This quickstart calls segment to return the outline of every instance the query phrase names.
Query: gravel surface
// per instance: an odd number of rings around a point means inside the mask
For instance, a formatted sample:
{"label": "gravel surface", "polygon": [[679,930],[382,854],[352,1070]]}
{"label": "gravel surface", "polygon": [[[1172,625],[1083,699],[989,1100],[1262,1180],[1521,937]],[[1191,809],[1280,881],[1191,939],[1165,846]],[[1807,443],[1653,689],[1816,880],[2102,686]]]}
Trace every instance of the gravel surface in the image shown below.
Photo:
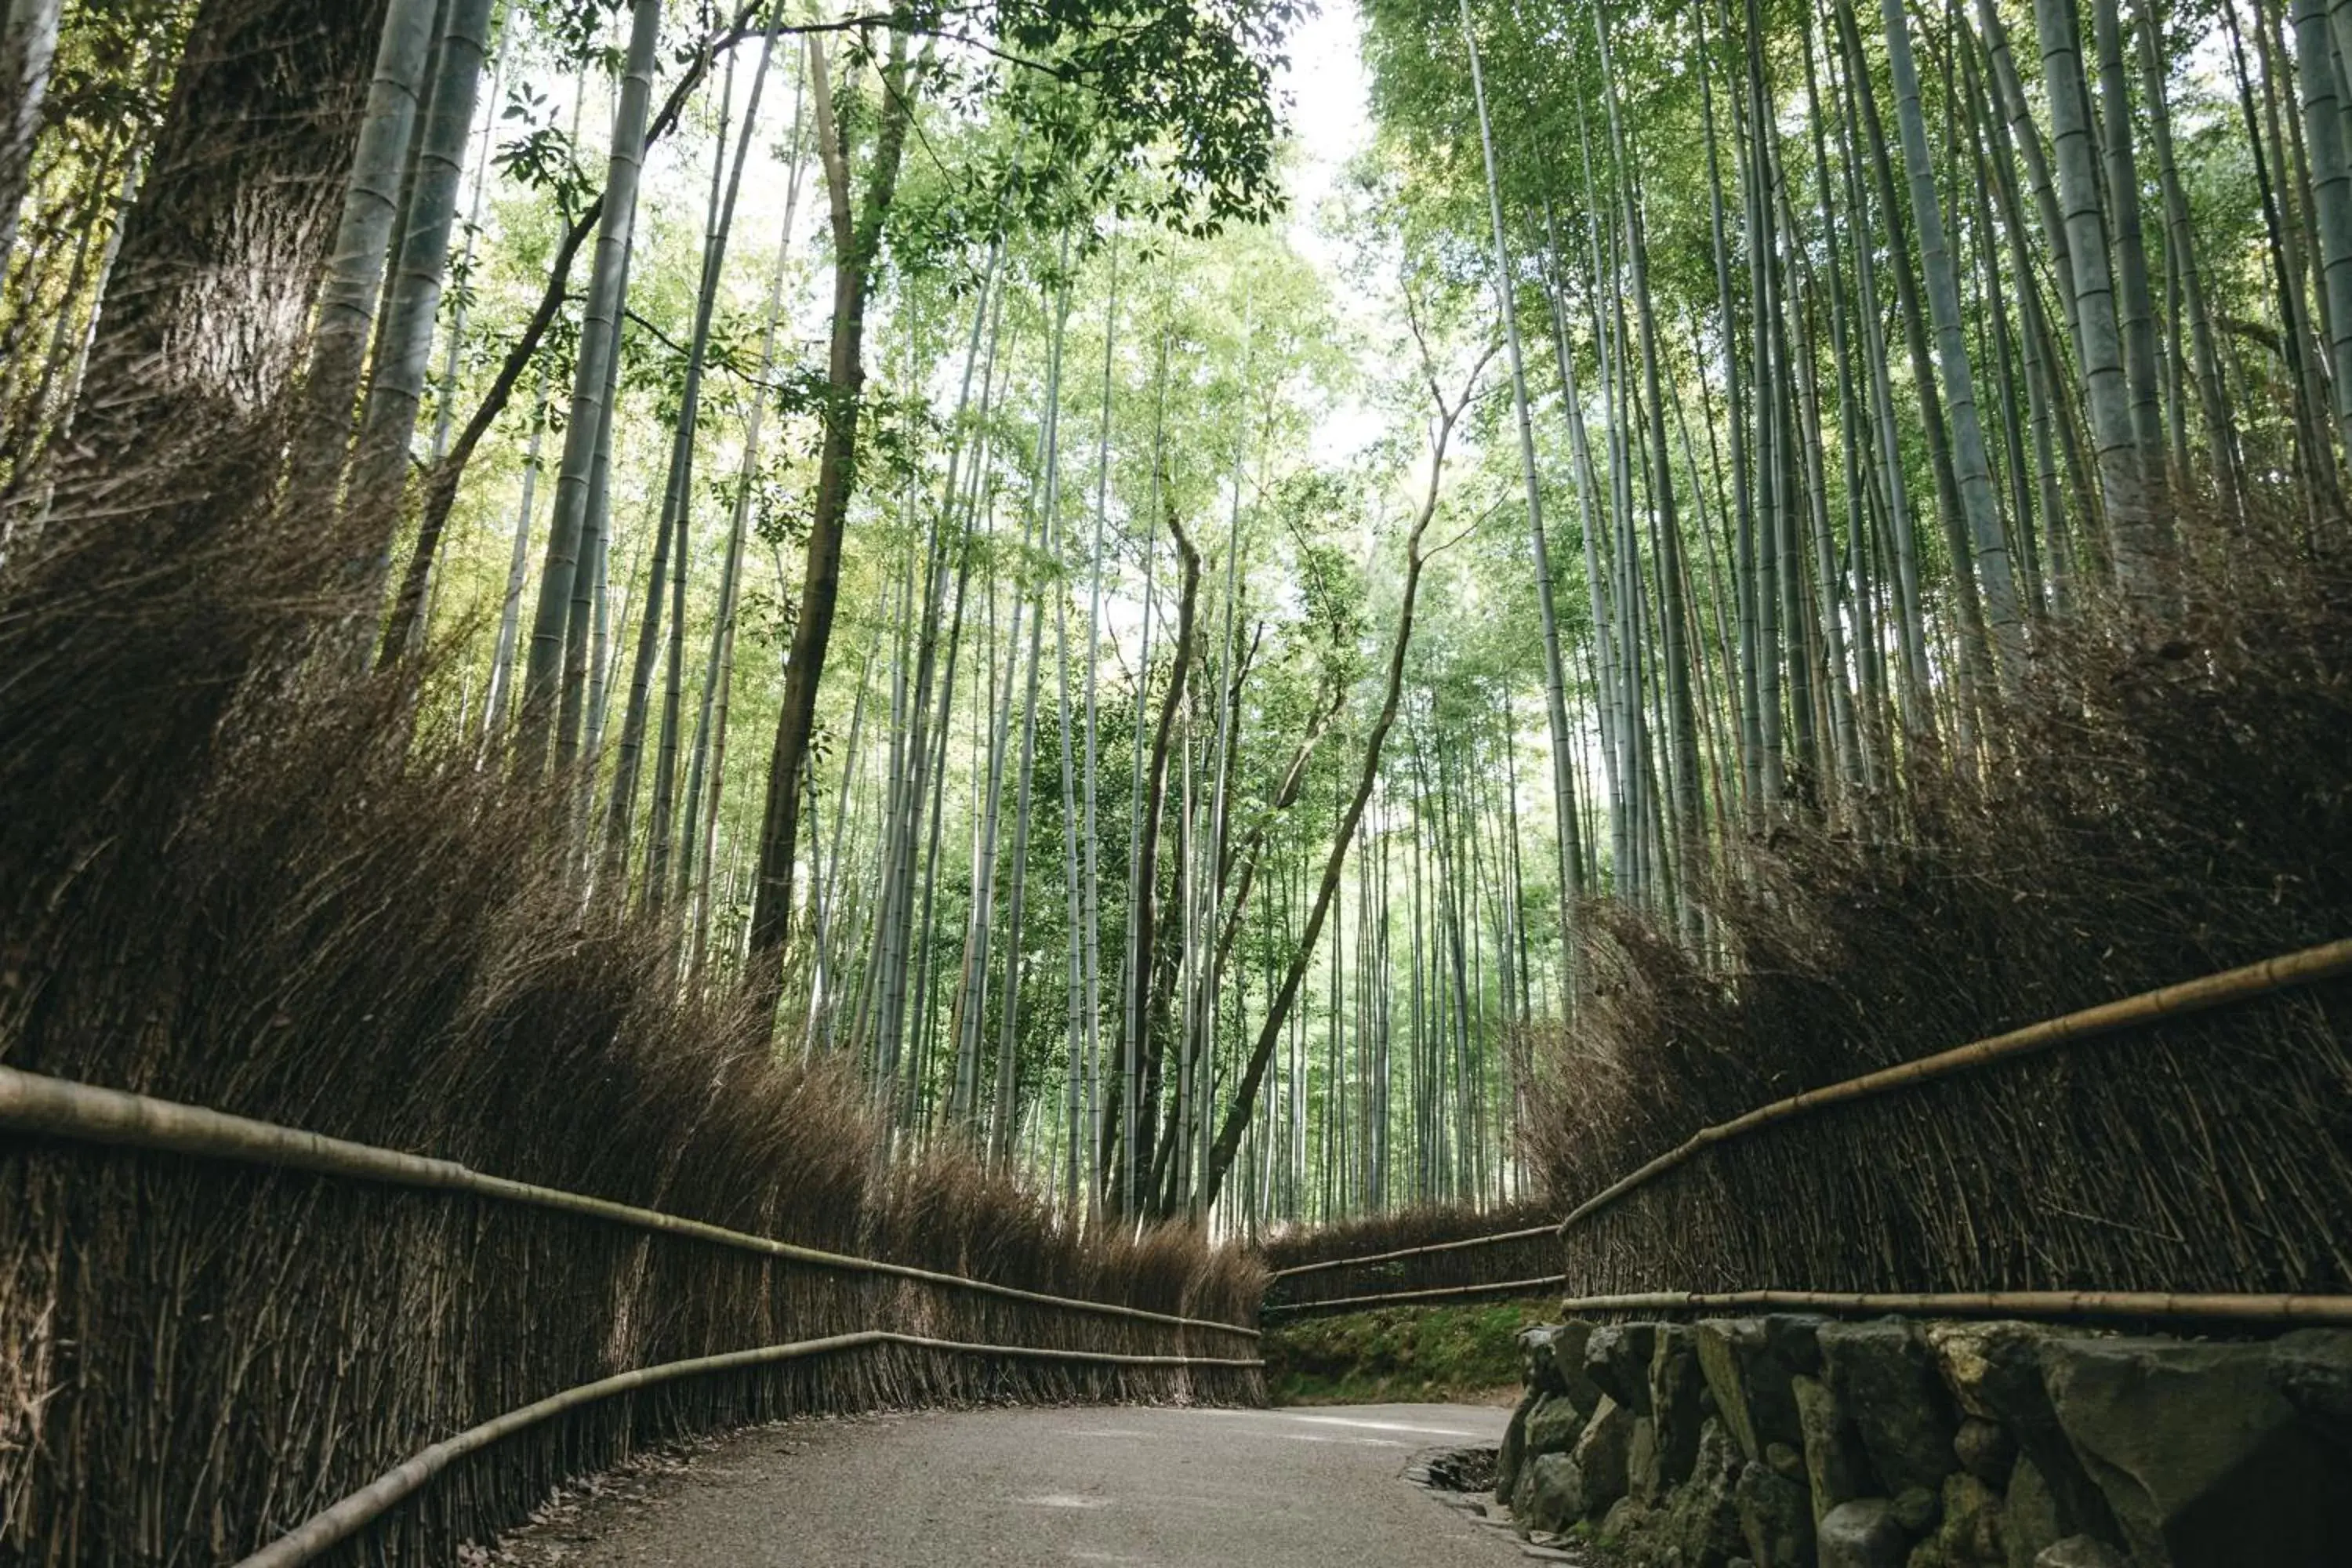
{"label": "gravel surface", "polygon": [[970,1564],[1129,1564],[1143,1568],[1487,1568],[1527,1563],[1514,1537],[1479,1523],[1402,1475],[1416,1453],[1499,1441],[1507,1412],[1459,1405],[1379,1405],[1263,1411],[1134,1407],[997,1410],[790,1423],[757,1429],[599,1479],[488,1560],[578,1568],[942,1568]]}

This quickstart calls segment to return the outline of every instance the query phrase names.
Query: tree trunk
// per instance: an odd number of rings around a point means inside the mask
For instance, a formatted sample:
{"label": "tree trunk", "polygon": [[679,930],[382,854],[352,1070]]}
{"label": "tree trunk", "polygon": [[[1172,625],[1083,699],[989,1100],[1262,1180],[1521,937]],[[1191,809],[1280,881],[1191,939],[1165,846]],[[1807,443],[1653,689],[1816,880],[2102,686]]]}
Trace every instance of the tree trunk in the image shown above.
{"label": "tree trunk", "polygon": [[[57,512],[69,520],[83,503],[107,505],[132,479],[154,475],[179,499],[248,497],[253,490],[251,440],[277,422],[309,342],[314,297],[339,226],[366,88],[386,6],[381,0],[205,0],[194,18],[140,195],[125,219],[118,255],[93,337],[70,439],[58,470]],[[121,461],[126,452],[142,455],[133,474]]]}
{"label": "tree trunk", "polygon": [[[1577,887],[1575,791],[1569,751],[1570,731],[1557,617],[1526,378],[1493,137],[1469,0],[1461,0],[1461,25],[1469,60],[1479,126],[1491,225],[1496,291],[1501,313],[1512,384],[1521,472],[1529,525],[1531,554],[1543,643],[1546,705],[1552,764],[1553,796],[1563,910],[1561,923],[1563,976],[1573,964],[1572,897]],[[1563,341],[1562,364],[1568,364]]]}
{"label": "tree trunk", "polygon": [[[1143,1197],[1135,1185],[1153,1169],[1156,1152],[1151,1142],[1161,1055],[1153,1005],[1154,973],[1159,947],[1157,893],[1159,846],[1170,752],[1194,652],[1195,622],[1201,569],[1200,557],[1171,503],[1166,503],[1167,521],[1179,551],[1181,573],[1176,642],[1171,655],[1170,685],[1161,703],[1145,775],[1135,876],[1129,894],[1135,904],[1132,972],[1129,976],[1137,1053],[1137,1085],[1129,1092],[1126,1109],[1131,1145],[1129,1163],[1108,1208],[1122,1215]],[[1118,1107],[1112,1107],[1108,1135],[1116,1135]]]}
{"label": "tree trunk", "polygon": [[[1693,883],[1700,838],[1697,742],[1690,679],[1690,639],[1683,592],[1682,537],[1675,508],[1654,313],[1649,282],[1647,245],[1627,141],[1622,131],[1605,16],[1598,4],[1592,11],[1602,71],[1602,89],[1619,177],[1620,205],[1632,267],[1636,320],[1639,326],[1650,447],[1653,526],[1661,586],[1662,647],[1675,841],[1679,873]],[[1676,899],[1677,910],[1688,910],[1687,900]],[[1696,931],[1685,922],[1685,936],[1695,937]]]}
{"label": "tree trunk", "polygon": [[652,75],[659,36],[662,0],[635,0],[633,30],[613,128],[605,195],[583,322],[565,441],[534,620],[523,693],[518,768],[528,775],[544,768],[562,679],[566,630],[586,519],[588,490],[613,356],[618,353],[625,273],[644,155]]}
{"label": "tree trunk", "polygon": [[511,698],[520,599],[526,580],[530,524],[547,419],[548,382],[542,374],[525,463],[521,494],[517,509],[512,548],[486,699],[483,731],[486,745],[495,747],[504,730]]}
{"label": "tree trunk", "polygon": [[2105,216],[2101,204],[2079,40],[2068,0],[2035,0],[2035,13],[2051,104],[2057,181],[2066,226],[2087,401],[2116,578],[2127,595],[2143,599],[2155,591],[2164,553],[2162,525],[2152,514],[2138,459],[2111,276]]}
{"label": "tree trunk", "polygon": [[[357,656],[364,660],[389,564],[419,407],[430,369],[443,287],[487,47],[492,0],[450,0],[446,26],[438,47],[436,73],[415,140],[416,183],[389,284],[390,295],[353,461],[349,502],[371,547],[364,572]],[[395,647],[384,649],[383,663],[398,657]]]}
{"label": "tree trunk", "polygon": [[2294,0],[2294,14],[2306,142],[2310,150],[2316,237],[2328,310],[2328,351],[2335,417],[2347,451],[2352,453],[2352,167],[2347,167],[2339,93],[2340,74],[2334,60],[2334,46],[2321,0]]}
{"label": "tree trunk", "polygon": [[1979,418],[1960,304],[1958,269],[1948,244],[1930,154],[1903,0],[1881,0],[1897,117],[1930,309],[1937,336],[1937,367],[1951,423],[1955,475],[1959,486],[1973,558],[2004,686],[2013,687],[2022,671],[2023,625]]}
{"label": "tree trunk", "polygon": [[[2242,490],[2233,424],[2223,391],[2203,272],[2199,266],[2189,209],[2173,144],[2158,16],[2150,0],[2136,0],[2136,23],[2139,30],[2144,88],[2165,213],[2167,245],[2179,268],[2191,356],[2190,363],[2210,449],[2209,457],[2224,511],[2234,518],[2242,516]],[[2347,29],[2352,29],[2352,3],[2342,6]]]}
{"label": "tree trunk", "polygon": [[27,190],[31,158],[58,40],[60,0],[8,0],[0,13],[0,274],[5,272],[17,230],[20,210]]}
{"label": "tree trunk", "polygon": [[[452,443],[421,480],[416,539],[394,603],[385,635],[385,646],[405,649],[415,641],[415,623],[421,614],[432,569],[459,485],[477,448],[503,412],[570,297],[570,274],[579,251],[601,228],[606,196],[601,194],[569,226],[556,246],[541,300],[507,352],[482,400]],[[649,146],[674,128],[718,51],[740,37],[761,0],[748,0],[730,24],[715,33],[689,61],[646,130],[645,145]]]}
{"label": "tree trunk", "polygon": [[[2113,224],[2114,262],[2133,428],[2144,499],[2162,529],[2169,531],[2171,516],[2165,497],[2167,464],[2154,300],[2146,251],[2128,84],[2116,0],[2090,0],[2099,63],[2101,132],[2107,201]],[[2332,139],[2339,154],[2341,139]]]}
{"label": "tree trunk", "polygon": [[710,914],[710,880],[719,811],[722,791],[743,553],[757,478],[778,334],[784,322],[789,249],[801,189],[804,74],[795,84],[793,125],[789,146],[790,174],[761,337],[758,374],[751,403],[731,517],[698,736],[708,736],[706,791],[706,747],[698,738],[688,788],[687,834],[690,855],[682,873],[703,889],[696,909],[693,966],[698,973],[704,965]]}
{"label": "tree trunk", "polygon": [[323,281],[300,409],[290,451],[289,507],[299,514],[320,514],[333,507],[352,435],[352,416],[392,247],[399,185],[423,97],[436,13],[436,0],[394,0],[387,13],[332,255]]}
{"label": "tree trunk", "polygon": [[790,929],[802,777],[815,721],[818,688],[838,595],[843,536],[850,497],[865,373],[862,354],[868,288],[882,240],[882,226],[895,195],[905,136],[912,116],[914,87],[904,34],[894,33],[883,71],[883,102],[862,201],[857,203],[824,55],[813,42],[810,67],[819,152],[827,180],[835,247],[835,292],[828,366],[829,389],[802,592],[772,758],[761,840],[748,979],[758,995],[772,1004],[781,988],[782,958]]}

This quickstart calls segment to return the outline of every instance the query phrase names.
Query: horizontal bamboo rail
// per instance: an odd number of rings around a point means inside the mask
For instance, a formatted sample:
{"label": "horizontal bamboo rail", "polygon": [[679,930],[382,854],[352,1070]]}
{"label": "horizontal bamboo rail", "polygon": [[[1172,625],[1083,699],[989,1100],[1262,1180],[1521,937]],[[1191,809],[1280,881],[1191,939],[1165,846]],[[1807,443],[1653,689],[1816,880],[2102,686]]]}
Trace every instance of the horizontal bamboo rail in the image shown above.
{"label": "horizontal bamboo rail", "polygon": [[[2137,1025],[2196,1013],[2352,973],[2352,939],[2345,939],[2078,1011],[1767,1104],[1729,1121],[1706,1127],[1589,1198],[1551,1226],[1536,1227],[1297,1266],[1275,1272],[1275,1279],[1528,1239],[1547,1230],[1563,1235],[1580,1222],[1716,1144],[1824,1108],[1858,1100]],[[1359,1303],[1391,1300],[1392,1296],[1335,1299]]]}
{"label": "horizontal bamboo rail", "polygon": [[588,1217],[830,1269],[881,1275],[1065,1310],[1256,1339],[1255,1328],[1034,1291],[962,1276],[813,1248],[648,1209],[486,1174],[459,1163],[400,1152],[174,1102],[0,1067],[0,1130],[341,1176],[406,1187],[455,1192]]}
{"label": "horizontal bamboo rail", "polygon": [[1369,1265],[1408,1258],[1537,1238],[1557,1234],[1558,1226],[1550,1223],[1515,1230],[1377,1253],[1297,1265],[1272,1271],[1272,1278],[1279,1279],[1338,1268]]}
{"label": "horizontal bamboo rail", "polygon": [[1337,1309],[1354,1310],[1371,1307],[1436,1300],[1526,1293],[1567,1283],[1569,1276],[1562,1274],[1522,1279],[1337,1298],[1317,1301],[1269,1304],[1261,1310],[1265,1316],[1296,1315]]}
{"label": "horizontal bamboo rail", "polygon": [[2352,1325],[2352,1297],[2284,1294],[2210,1294],[2113,1291],[2001,1291],[1936,1293],[1867,1293],[1758,1289],[1728,1292],[1651,1292],[1565,1299],[1559,1305],[1568,1312],[1720,1310],[1767,1308],[1799,1308],[1837,1312],[1939,1317],[2163,1319]]}
{"label": "horizontal bamboo rail", "polygon": [[454,1462],[516,1433],[571,1411],[625,1393],[691,1376],[753,1368],[872,1345],[893,1344],[954,1353],[1131,1366],[1261,1368],[1262,1361],[1143,1355],[967,1343],[883,1331],[868,1331],[662,1363],[580,1385],[516,1409],[431,1445],[268,1546],[240,1561],[235,1568],[297,1568],[348,1539],[425,1487]]}

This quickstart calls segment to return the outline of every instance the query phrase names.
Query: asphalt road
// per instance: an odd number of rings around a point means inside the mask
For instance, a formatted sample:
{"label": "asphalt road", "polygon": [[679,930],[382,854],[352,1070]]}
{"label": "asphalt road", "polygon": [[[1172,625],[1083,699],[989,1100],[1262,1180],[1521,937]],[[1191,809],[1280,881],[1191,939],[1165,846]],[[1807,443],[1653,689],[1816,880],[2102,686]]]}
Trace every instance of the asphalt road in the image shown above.
{"label": "asphalt road", "polygon": [[1383,1405],[1256,1411],[1129,1407],[963,1412],[780,1425],[725,1439],[648,1484],[613,1486],[516,1542],[512,1562],[608,1568],[959,1568],[967,1565],[1129,1564],[1140,1568],[1493,1568],[1527,1562],[1509,1535],[1473,1522],[1401,1474],[1417,1452],[1498,1442],[1506,1411],[1450,1405]]}

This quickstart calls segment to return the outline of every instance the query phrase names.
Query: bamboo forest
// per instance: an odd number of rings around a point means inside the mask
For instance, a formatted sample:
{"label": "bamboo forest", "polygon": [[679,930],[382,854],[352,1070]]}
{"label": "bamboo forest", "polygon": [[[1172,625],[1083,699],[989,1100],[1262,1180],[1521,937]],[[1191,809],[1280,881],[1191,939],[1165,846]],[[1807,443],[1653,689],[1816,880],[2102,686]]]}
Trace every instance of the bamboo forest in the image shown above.
{"label": "bamboo forest", "polygon": [[[39,557],[51,515],[145,430],[285,407],[276,507],[352,519],[341,610],[305,660],[399,700],[440,754],[530,786],[571,870],[575,922],[637,919],[658,930],[678,992],[756,996],[781,1051],[854,1063],[894,1145],[966,1141],[1087,1215],[1207,1214],[1232,1230],[1530,1193],[1520,1126],[1546,1025],[1570,1010],[1585,922],[1635,917],[1707,966],[1713,886],[1742,873],[1738,847],[1790,819],[1895,834],[1922,779],[2002,767],[2004,705],[2056,626],[2105,604],[2159,615],[2186,561],[2268,516],[2312,552],[2340,549],[2352,398],[2352,152],[2343,118],[2352,7],[2323,1],[1627,4],[1391,0],[1311,23],[1287,0],[841,13],[793,0],[379,0],[357,13],[282,0],[11,0],[0,419],[10,557]],[[335,110],[334,162],[293,148],[270,213],[235,212],[221,163],[277,155],[226,117]],[[241,75],[255,41],[283,34],[287,75]],[[211,247],[206,269],[158,280],[181,243]],[[1294,130],[1301,89],[1342,127]],[[250,296],[233,271],[268,257],[282,270]]]}
{"label": "bamboo forest", "polygon": [[2352,1548],[2352,0],[0,0],[0,1565],[157,1568],[719,1563],[1480,1563],[1532,1555],[1601,1568],[2326,1568]]}

